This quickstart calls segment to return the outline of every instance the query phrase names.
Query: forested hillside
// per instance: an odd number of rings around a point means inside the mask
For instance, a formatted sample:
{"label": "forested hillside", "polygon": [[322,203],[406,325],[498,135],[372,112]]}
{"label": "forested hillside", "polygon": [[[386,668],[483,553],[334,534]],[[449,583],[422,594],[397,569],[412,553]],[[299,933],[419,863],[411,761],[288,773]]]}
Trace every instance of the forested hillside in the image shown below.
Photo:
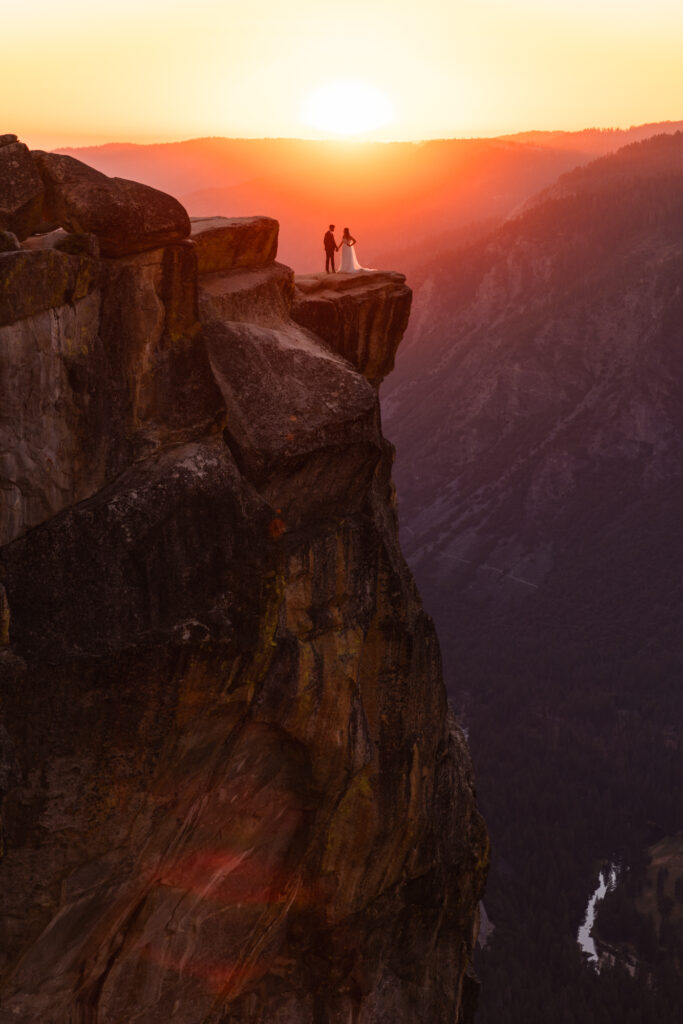
{"label": "forested hillside", "polygon": [[602,862],[640,863],[654,835],[673,835],[682,827],[681,724],[683,584],[683,133],[639,143],[566,176],[485,239],[428,263],[415,278],[416,302],[411,332],[383,401],[387,433],[397,446],[396,473],[404,544],[427,605],[437,621],[451,696],[469,731],[482,806],[492,834],[493,864],[485,905],[496,929],[479,965],[484,985],[479,1022],[666,1022],[678,1019],[681,977],[659,950],[646,952],[634,979],[620,965],[597,972],[585,963],[575,937]]}

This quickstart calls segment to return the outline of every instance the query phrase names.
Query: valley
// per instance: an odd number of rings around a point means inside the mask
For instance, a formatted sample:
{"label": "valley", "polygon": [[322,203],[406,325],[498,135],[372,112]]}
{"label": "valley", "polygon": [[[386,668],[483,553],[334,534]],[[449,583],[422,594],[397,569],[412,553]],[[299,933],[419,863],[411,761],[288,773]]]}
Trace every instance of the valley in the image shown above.
{"label": "valley", "polygon": [[673,836],[682,827],[681,716],[683,565],[683,135],[650,139],[572,172],[483,239],[425,264],[415,275],[415,315],[393,377],[382,392],[386,432],[397,448],[396,473],[403,543],[441,640],[447,686],[470,737],[482,807],[491,830],[493,855],[485,906],[496,930],[480,960],[483,988],[478,1020],[667,1022],[678,1019],[681,983],[664,951],[672,944],[660,922],[644,968],[632,978],[620,961],[595,973],[575,943],[599,861],[642,864],[654,830]]}

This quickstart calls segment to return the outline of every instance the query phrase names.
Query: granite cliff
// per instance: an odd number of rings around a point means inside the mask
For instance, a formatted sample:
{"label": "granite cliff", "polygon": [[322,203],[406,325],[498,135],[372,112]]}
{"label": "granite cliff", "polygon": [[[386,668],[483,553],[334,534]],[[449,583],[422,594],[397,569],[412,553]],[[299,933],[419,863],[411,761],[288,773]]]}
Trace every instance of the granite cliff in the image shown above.
{"label": "granite cliff", "polygon": [[277,223],[267,217],[189,222],[181,205],[152,189],[102,175],[67,157],[31,153],[12,136],[0,137],[0,368],[0,797],[0,1021],[51,1024],[277,1024],[471,1021],[476,992],[470,964],[488,852],[486,832],[476,810],[468,749],[446,703],[437,639],[399,549],[389,443],[382,437],[376,385],[389,370],[408,317],[411,293],[398,273],[297,280],[276,260]]}

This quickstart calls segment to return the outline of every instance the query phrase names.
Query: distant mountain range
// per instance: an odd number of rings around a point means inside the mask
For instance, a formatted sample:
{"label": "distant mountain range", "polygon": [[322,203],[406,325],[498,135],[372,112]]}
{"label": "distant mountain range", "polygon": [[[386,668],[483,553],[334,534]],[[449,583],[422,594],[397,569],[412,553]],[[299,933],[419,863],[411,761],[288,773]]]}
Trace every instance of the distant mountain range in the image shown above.
{"label": "distant mountain range", "polygon": [[414,143],[338,143],[285,139],[245,140],[210,138],[155,145],[121,144],[62,150],[107,173],[148,183],[180,198],[192,216],[269,214],[281,221],[279,259],[303,273],[319,268],[323,232],[331,221],[340,230],[348,224],[358,241],[359,256],[364,265],[409,272],[448,237],[448,245],[471,237],[472,224],[499,222],[531,195],[552,183],[563,172],[643,136],[683,128],[683,123],[668,122],[621,131],[537,132],[491,139],[456,139]]}

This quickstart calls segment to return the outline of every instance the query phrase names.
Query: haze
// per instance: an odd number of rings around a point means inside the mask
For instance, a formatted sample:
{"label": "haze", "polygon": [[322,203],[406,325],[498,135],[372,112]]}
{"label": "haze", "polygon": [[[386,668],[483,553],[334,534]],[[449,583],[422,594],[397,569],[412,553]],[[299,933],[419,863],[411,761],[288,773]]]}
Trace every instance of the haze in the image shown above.
{"label": "haze", "polygon": [[63,0],[12,0],[3,6],[3,65],[0,73],[4,131],[16,131],[29,145],[48,148],[112,141],[158,141],[212,135],[234,137],[335,137],[334,125],[317,131],[304,123],[301,112],[310,92],[335,79],[357,79],[385,95],[396,112],[393,122],[362,136],[380,141],[497,134],[531,128],[576,129],[590,126],[615,127],[680,118],[683,93],[683,7],[678,0],[600,0],[479,0],[475,2],[392,0],[350,0],[325,7],[314,0],[296,0],[283,6],[278,0],[197,0],[192,6],[179,0]]}

